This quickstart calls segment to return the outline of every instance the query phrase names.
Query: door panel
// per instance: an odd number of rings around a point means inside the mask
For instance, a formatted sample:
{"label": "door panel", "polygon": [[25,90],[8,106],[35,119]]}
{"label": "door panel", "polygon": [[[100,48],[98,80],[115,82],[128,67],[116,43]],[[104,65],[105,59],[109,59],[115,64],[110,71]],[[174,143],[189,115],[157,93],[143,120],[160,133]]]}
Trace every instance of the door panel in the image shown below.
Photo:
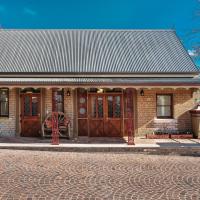
{"label": "door panel", "polygon": [[89,125],[90,131],[90,136],[95,137],[103,137],[104,135],[104,125],[103,120],[98,120],[92,119],[90,122],[90,127]]}
{"label": "door panel", "polygon": [[36,119],[32,119],[32,120],[25,118],[22,123],[22,131],[21,136],[28,137],[39,137],[40,135],[40,130],[41,128],[40,121]]}
{"label": "door panel", "polygon": [[88,120],[86,119],[78,119],[78,127],[79,127],[78,131],[78,135],[81,136],[88,136]]}
{"label": "door panel", "polygon": [[30,137],[35,137],[40,136],[41,127],[40,114],[40,94],[35,94],[30,93],[26,94],[21,94],[21,136]]}

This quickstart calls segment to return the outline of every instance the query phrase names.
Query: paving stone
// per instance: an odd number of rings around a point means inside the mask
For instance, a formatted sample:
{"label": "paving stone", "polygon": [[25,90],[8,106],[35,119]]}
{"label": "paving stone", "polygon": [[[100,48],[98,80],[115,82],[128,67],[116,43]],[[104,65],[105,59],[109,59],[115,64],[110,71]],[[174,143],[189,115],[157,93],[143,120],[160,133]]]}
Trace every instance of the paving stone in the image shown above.
{"label": "paving stone", "polygon": [[106,200],[113,199],[117,200],[142,199],[146,199],[150,200],[159,199],[165,200],[166,199],[187,199],[196,200],[200,199],[200,157],[194,157],[167,155],[166,156],[123,153],[92,153],[60,152],[23,151],[14,150],[0,150],[0,199],[28,199],[32,200],[39,199],[43,200],[66,199],[77,200],[81,199],[88,200]]}

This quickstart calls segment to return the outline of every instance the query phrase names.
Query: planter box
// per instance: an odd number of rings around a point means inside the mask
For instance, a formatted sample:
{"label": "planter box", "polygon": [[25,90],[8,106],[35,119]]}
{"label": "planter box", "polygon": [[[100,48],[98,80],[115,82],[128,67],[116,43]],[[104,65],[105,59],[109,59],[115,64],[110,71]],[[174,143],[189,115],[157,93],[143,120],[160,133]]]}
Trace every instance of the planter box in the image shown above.
{"label": "planter box", "polygon": [[193,139],[193,135],[191,134],[146,134],[146,138],[149,139],[170,139],[168,138],[175,139]]}
{"label": "planter box", "polygon": [[193,135],[191,134],[171,134],[170,137],[172,139],[192,139],[193,137]]}
{"label": "planter box", "polygon": [[169,139],[169,137],[170,139],[169,134],[147,134],[146,137],[148,139]]}

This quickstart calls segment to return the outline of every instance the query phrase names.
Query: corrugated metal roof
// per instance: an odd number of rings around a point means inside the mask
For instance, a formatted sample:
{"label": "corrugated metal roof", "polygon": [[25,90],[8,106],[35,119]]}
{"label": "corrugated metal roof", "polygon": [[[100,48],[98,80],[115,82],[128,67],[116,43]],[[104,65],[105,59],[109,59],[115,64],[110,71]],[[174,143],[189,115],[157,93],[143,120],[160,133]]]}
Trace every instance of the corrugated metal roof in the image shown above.
{"label": "corrugated metal roof", "polygon": [[70,86],[68,85],[82,86],[80,85],[88,84],[92,86],[101,84],[110,85],[133,85],[131,86],[138,85],[145,85],[147,86],[159,84],[160,86],[165,85],[181,85],[185,86],[189,85],[200,86],[200,79],[198,78],[0,78],[0,84],[3,85],[31,85],[63,85]]}
{"label": "corrugated metal roof", "polygon": [[189,72],[196,72],[197,68],[196,67],[178,39],[174,31],[162,30],[0,30],[0,72],[63,72],[67,73],[72,72],[82,73],[93,72],[98,73],[102,72],[109,73],[158,73]]}

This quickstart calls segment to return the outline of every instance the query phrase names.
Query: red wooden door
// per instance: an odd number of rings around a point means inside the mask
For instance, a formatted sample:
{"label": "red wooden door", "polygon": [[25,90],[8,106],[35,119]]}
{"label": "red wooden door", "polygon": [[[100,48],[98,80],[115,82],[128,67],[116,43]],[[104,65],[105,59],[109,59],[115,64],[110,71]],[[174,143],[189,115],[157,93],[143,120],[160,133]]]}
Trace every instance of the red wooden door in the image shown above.
{"label": "red wooden door", "polygon": [[122,136],[122,124],[123,120],[122,115],[122,101],[121,103],[122,98],[121,94],[89,94],[89,136],[98,137],[98,136],[103,137],[118,137]]}
{"label": "red wooden door", "polygon": [[104,96],[101,94],[90,94],[89,97],[89,136],[97,137],[100,136],[104,136],[104,111],[105,105]]}
{"label": "red wooden door", "polygon": [[122,124],[123,120],[122,109],[122,95],[120,94],[110,94],[105,96],[105,106],[106,104],[105,110],[104,127],[104,134],[105,136],[116,137],[121,137],[122,135]]}
{"label": "red wooden door", "polygon": [[21,94],[21,136],[30,137],[35,137],[40,136],[41,126],[40,114],[41,110],[40,103],[40,94],[28,93],[26,94]]}

